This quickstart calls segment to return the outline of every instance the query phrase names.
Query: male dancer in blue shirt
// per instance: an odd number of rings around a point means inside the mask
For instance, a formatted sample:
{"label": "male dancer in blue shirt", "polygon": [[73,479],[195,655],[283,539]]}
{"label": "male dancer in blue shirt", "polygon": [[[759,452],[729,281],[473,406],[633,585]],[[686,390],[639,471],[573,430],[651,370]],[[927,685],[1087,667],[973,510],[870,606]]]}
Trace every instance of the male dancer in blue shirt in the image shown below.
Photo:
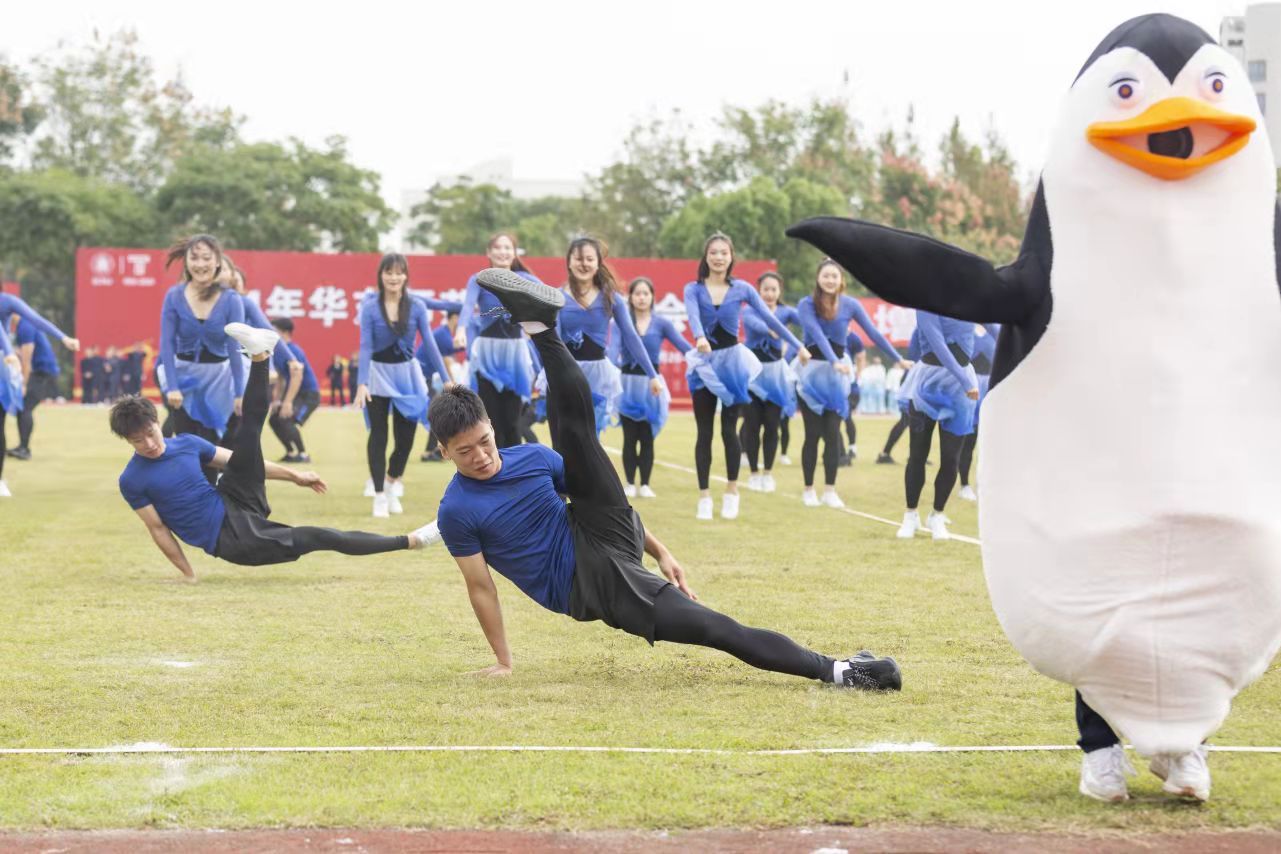
{"label": "male dancer in blue shirt", "polygon": [[[902,677],[895,661],[864,652],[840,661],[803,648],[780,634],[743,625],[697,603],[673,555],[643,526],[624,495],[623,486],[597,438],[593,395],[584,374],[555,331],[557,313],[565,303],[563,292],[497,268],[479,273],[477,282],[497,296],[504,308],[531,335],[546,370],[549,426],[555,451],[533,443],[499,449],[479,395],[460,385],[441,393],[432,403],[428,414],[445,456],[458,468],[440,504],[439,533],[463,574],[472,606],[497,661],[483,672],[495,676],[510,675],[513,665],[490,565],[544,607],[580,621],[599,621],[645,639],[699,645],[719,649],[759,668],[861,689],[898,690]],[[665,579],[643,569],[642,551],[656,558]]]}
{"label": "male dancer in blue shirt", "polygon": [[[114,404],[110,413],[111,431],[128,441],[136,452],[118,480],[122,495],[141,518],[157,546],[190,583],[197,578],[175,536],[213,556],[240,565],[261,565],[291,562],[312,551],[327,550],[352,555],[366,555],[422,546],[428,541],[426,528],[397,537],[309,526],[292,527],[269,520],[270,510],[265,491],[265,479],[286,480],[324,494],[328,486],[315,472],[301,472],[263,461],[260,436],[269,411],[269,357],[280,337],[275,331],[254,328],[240,322],[226,325],[226,333],[241,344],[252,362],[242,406],[242,423],[232,449],[218,447],[195,434],[180,434],[166,440],[162,435],[154,404],[145,398],[128,396]],[[203,475],[203,467],[223,470],[216,489]]]}

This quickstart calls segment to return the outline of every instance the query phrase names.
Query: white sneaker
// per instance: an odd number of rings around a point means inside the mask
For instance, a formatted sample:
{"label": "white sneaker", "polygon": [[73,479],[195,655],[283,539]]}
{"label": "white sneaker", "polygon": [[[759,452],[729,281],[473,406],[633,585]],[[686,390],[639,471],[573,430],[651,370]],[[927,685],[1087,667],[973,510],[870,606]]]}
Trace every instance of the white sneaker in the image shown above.
{"label": "white sneaker", "polygon": [[372,498],[376,494],[372,478],[368,478],[366,482],[363,492],[364,497]]}
{"label": "white sneaker", "polygon": [[775,480],[771,474],[764,474],[761,476],[762,480],[761,491],[768,493],[772,493],[776,491],[777,487]]}
{"label": "white sneaker", "polygon": [[827,489],[823,494],[821,501],[824,506],[836,509],[841,509],[845,507],[844,503],[839,497],[833,489]]}
{"label": "white sneaker", "polygon": [[1086,753],[1083,758],[1079,788],[1080,793],[1097,800],[1108,802],[1122,802],[1128,799],[1128,790],[1125,778],[1136,776],[1136,772],[1128,760],[1121,745],[1117,744],[1110,747]]}
{"label": "white sneaker", "polygon": [[387,483],[390,487],[390,494],[397,498],[400,498],[404,496],[404,488],[403,479],[399,479],[393,480],[387,477]]}
{"label": "white sneaker", "polygon": [[1211,787],[1211,780],[1207,762],[1207,750],[1203,745],[1191,752],[1175,756],[1167,754],[1154,756],[1149,767],[1152,772],[1164,781],[1163,792],[1204,802],[1209,798]]}
{"label": "white sneaker", "polygon": [[386,493],[375,493],[373,500],[373,506],[372,515],[376,518],[389,518],[389,500]]}
{"label": "white sneaker", "polygon": [[926,525],[935,540],[946,540],[951,538],[946,526],[950,522],[944,514],[932,510],[926,521]]}
{"label": "white sneaker", "polygon": [[762,475],[758,474],[751,474],[749,477],[747,486],[748,490],[760,492],[763,491]]}
{"label": "white sneaker", "polygon": [[740,455],[740,468],[750,468],[750,462],[748,456],[744,451]]}
{"label": "white sneaker", "polygon": [[818,507],[822,505],[814,489],[812,488],[807,488],[803,490],[802,497],[802,502],[804,506],[811,507]]}
{"label": "white sneaker", "polygon": [[434,520],[412,532],[412,535],[417,538],[418,544],[415,548],[421,549],[442,541],[437,522]]}
{"label": "white sneaker", "polygon": [[790,457],[785,454],[783,454],[778,457],[778,461],[783,465],[791,466],[792,464]]}
{"label": "white sneaker", "polygon": [[905,512],[904,518],[896,536],[902,539],[912,539],[921,527],[921,523],[918,511],[914,510],[910,510]]}
{"label": "white sneaker", "polygon": [[711,497],[699,497],[697,506],[696,519],[701,520],[713,520],[713,505]]}
{"label": "white sneaker", "polygon": [[721,517],[728,520],[737,519],[739,512],[740,496],[736,493],[726,493],[723,497],[721,512]]}
{"label": "white sneaker", "polygon": [[0,480],[0,498],[12,497],[12,494],[5,482],[2,480]]}
{"label": "white sneaker", "polygon": [[978,496],[975,490],[969,485],[965,485],[957,493],[958,498],[969,501],[977,501]]}
{"label": "white sneaker", "polygon": [[657,498],[656,493],[652,490],[648,484],[643,484],[639,487],[638,494],[640,498]]}
{"label": "white sneaker", "polygon": [[402,514],[404,511],[400,500],[393,489],[386,492],[388,509],[391,514]]}
{"label": "white sneaker", "polygon": [[637,490],[634,484],[625,484],[623,490],[626,497],[632,498],[637,496]]}
{"label": "white sneaker", "polygon": [[274,329],[260,329],[241,322],[234,322],[224,325],[224,333],[238,342],[241,346],[243,352],[250,357],[273,351],[280,337]]}

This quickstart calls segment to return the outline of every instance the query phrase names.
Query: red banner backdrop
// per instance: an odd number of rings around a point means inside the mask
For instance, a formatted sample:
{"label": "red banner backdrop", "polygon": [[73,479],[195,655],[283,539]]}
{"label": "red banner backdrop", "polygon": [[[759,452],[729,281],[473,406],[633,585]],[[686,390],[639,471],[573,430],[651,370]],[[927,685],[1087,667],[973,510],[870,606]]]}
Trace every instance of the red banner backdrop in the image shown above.
{"label": "red banner backdrop", "polygon": [[[357,306],[373,285],[380,256],[373,254],[324,254],[281,252],[235,251],[232,256],[245,273],[249,292],[269,317],[290,316],[296,325],[295,338],[305,349],[319,378],[336,355],[351,359],[358,346]],[[127,347],[139,343],[157,350],[161,307],[165,291],[181,277],[180,269],[164,270],[165,251],[154,249],[82,248],[76,256],[77,313],[75,330],[83,348]],[[614,258],[609,261],[623,282],[644,274],[656,284],[656,310],[685,330],[683,287],[695,276],[697,261],[683,259]],[[483,255],[409,256],[411,290],[418,295],[461,301],[467,277],[489,264]],[[873,299],[863,300],[876,325],[897,344],[906,341],[914,326],[914,313]],[[682,359],[669,344],[664,346],[661,368],[676,401],[689,398]],[[565,280],[564,258],[525,258],[525,262],[543,280],[556,284]],[[742,261],[736,264],[735,274],[751,281],[774,266],[769,261]],[[443,315],[432,319],[433,327],[443,321]]]}

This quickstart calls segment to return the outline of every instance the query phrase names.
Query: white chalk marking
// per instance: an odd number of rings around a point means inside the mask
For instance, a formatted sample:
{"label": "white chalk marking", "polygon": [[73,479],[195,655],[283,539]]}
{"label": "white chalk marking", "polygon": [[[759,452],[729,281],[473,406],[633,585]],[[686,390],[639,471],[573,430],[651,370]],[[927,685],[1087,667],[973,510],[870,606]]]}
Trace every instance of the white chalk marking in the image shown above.
{"label": "white chalk marking", "polygon": [[181,669],[189,668],[197,665],[199,662],[162,660],[157,663],[164,666]]}

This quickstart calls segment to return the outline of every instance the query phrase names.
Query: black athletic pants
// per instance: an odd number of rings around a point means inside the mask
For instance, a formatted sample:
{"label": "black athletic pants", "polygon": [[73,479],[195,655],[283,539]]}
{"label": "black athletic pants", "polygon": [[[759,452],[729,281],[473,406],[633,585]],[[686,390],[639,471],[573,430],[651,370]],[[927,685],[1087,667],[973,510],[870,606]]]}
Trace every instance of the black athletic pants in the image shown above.
{"label": "black athletic pants", "polygon": [[272,430],[285,449],[286,454],[301,454],[306,452],[298,423],[292,418],[286,419],[280,416],[278,412],[270,415],[269,422]]}
{"label": "black athletic pants", "polygon": [[[598,440],[592,391],[578,364],[553,329],[532,336],[548,377],[547,412],[553,447],[564,458],[566,489],[572,500],[606,506],[628,506],[620,479]],[[742,626],[735,621],[691,600],[670,584],[654,600],[655,640],[704,646],[721,650],[757,668],[832,682],[833,660],[803,648],[781,634]]]}
{"label": "black athletic pants", "polygon": [[846,433],[848,438],[849,448],[853,449],[856,444],[857,428],[854,420],[854,416],[861,400],[861,389],[856,389],[850,392],[848,399],[850,406],[849,414],[845,420]]}
{"label": "black athletic pants", "polygon": [[1087,753],[1110,747],[1119,743],[1118,737],[1105,720],[1086,703],[1079,692],[1075,692],[1075,714],[1080,737],[1077,743],[1081,750]]}
{"label": "black athletic pants", "polygon": [[56,378],[52,374],[42,371],[32,371],[29,377],[22,410],[16,415],[19,434],[19,447],[30,450],[29,444],[34,425],[33,416],[34,410],[42,401],[56,396],[58,391]]}
{"label": "black athletic pants", "polygon": [[799,405],[805,428],[805,436],[802,451],[802,468],[805,488],[812,488],[818,459],[818,445],[821,438],[824,445],[823,458],[825,481],[826,486],[835,486],[842,446],[840,433],[841,419],[838,413],[826,409],[821,413],[816,413],[802,400]]}
{"label": "black athletic pants", "polygon": [[973,455],[977,440],[978,430],[978,426],[976,423],[974,432],[966,437],[962,446],[958,464],[959,472],[959,479],[962,486],[968,486],[972,463]]}
{"label": "black athletic pants", "polygon": [[[910,446],[909,459],[905,469],[906,505],[908,509],[916,509],[925,481],[925,466],[932,444],[934,430],[936,422],[910,405],[908,414],[910,430]],[[939,428],[940,454],[939,469],[935,478],[934,511],[942,512],[955,484],[961,449],[965,438]]]}
{"label": "black athletic pants", "polygon": [[520,418],[523,402],[520,395],[508,389],[500,392],[489,380],[482,376],[477,377],[477,390],[493,428],[495,437],[495,443],[498,448],[510,447],[521,444],[520,425]]}
{"label": "black athletic pants", "polygon": [[518,432],[522,441],[527,444],[540,444],[538,437],[534,431],[533,426],[537,419],[536,409],[532,402],[528,403],[523,402],[518,422]]}
{"label": "black athletic pants", "polygon": [[892,427],[883,450],[884,454],[889,455],[897,442],[903,433],[907,428],[909,421],[907,413],[904,412],[897,423]]}
{"label": "black athletic pants", "polygon": [[743,451],[747,454],[751,473],[757,473],[763,449],[763,467],[765,471],[772,471],[779,443],[780,424],[783,423],[781,407],[767,400],[762,399],[751,392],[751,402],[743,407],[744,425],[741,435]]}
{"label": "black athletic pants", "polygon": [[[404,417],[394,406],[390,397],[380,396],[370,396],[366,405],[370,428],[367,444],[367,458],[369,470],[376,492],[384,492],[385,477],[399,478],[403,476],[413,446],[417,423]],[[389,460],[386,453],[388,438],[388,417],[390,413],[392,424],[393,449]]]}
{"label": "black athletic pants", "polygon": [[[709,490],[714,421],[718,399],[714,393],[705,388],[699,388],[691,393],[697,430],[695,458],[699,490]],[[737,428],[740,407],[736,405],[721,407],[721,433],[726,459],[727,479],[732,483],[738,480],[742,451],[738,437]]]}
{"label": "black athletic pants", "polygon": [[622,458],[626,483],[634,484],[639,469],[641,485],[649,485],[654,463],[654,441],[652,426],[648,420],[638,421],[622,416],[620,420],[623,433]]}

